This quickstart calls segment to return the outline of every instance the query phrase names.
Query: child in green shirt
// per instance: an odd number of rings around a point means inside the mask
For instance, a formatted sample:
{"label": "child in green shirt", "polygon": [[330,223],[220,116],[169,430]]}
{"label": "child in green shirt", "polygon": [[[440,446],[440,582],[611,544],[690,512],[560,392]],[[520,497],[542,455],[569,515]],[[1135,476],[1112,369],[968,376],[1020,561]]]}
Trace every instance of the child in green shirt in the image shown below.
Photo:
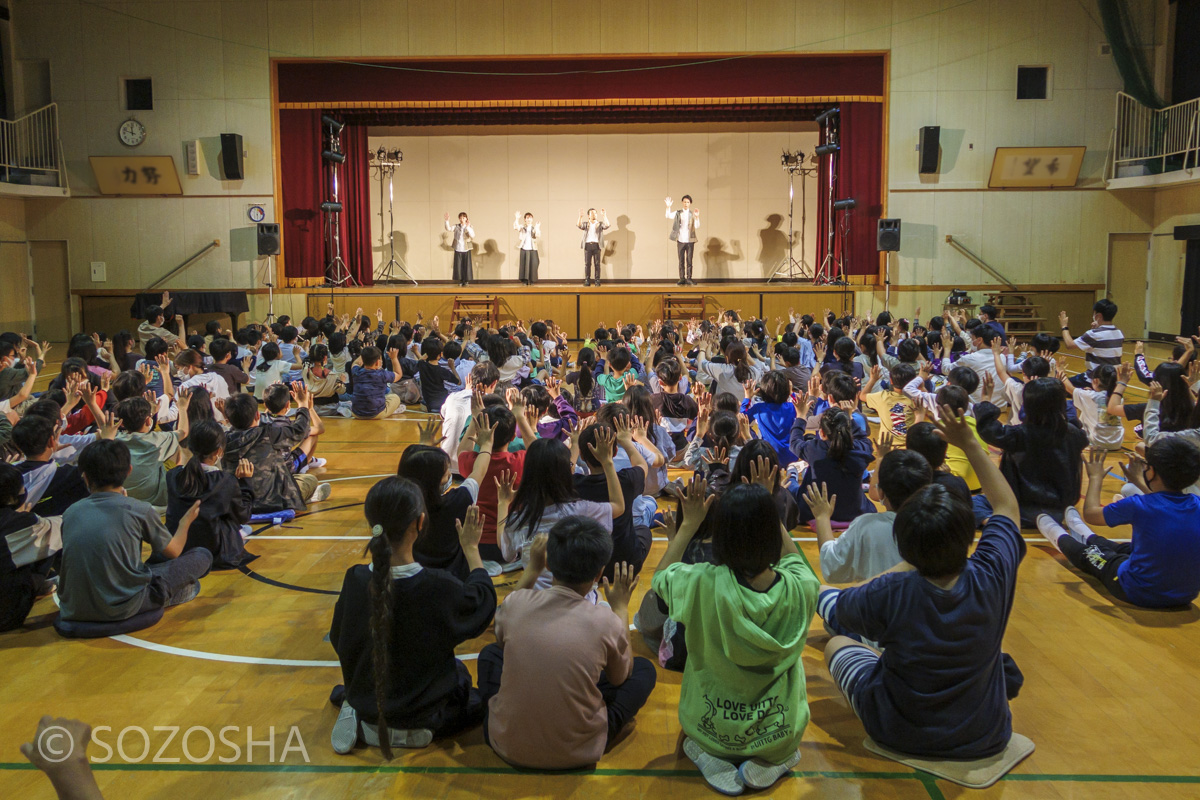
{"label": "child in green shirt", "polygon": [[726,795],[739,795],[747,788],[768,788],[799,762],[798,746],[810,717],[801,654],[816,604],[819,582],[781,524],[770,489],[777,471],[762,458],[752,469],[753,483],[733,486],[721,497],[713,511],[713,552],[716,563],[680,564],[682,556],[713,503],[703,479],[693,478],[683,502],[683,517],[677,532],[671,519],[666,527],[670,543],[653,579],[653,589],[667,606],[670,617],[684,624],[689,655],[682,682],[678,717],[686,735],[683,749],[713,788]]}
{"label": "child in green shirt", "polygon": [[606,402],[612,403],[622,402],[628,385],[624,376],[631,364],[631,358],[630,351],[624,346],[609,347],[608,356],[605,360],[605,370],[603,374],[597,377],[597,383],[605,390]]}

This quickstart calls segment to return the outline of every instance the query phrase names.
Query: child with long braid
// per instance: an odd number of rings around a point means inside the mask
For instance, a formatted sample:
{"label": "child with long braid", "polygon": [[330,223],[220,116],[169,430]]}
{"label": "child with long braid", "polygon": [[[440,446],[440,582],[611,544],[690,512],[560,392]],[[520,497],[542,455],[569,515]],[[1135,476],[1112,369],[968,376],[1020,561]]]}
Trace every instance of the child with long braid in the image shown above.
{"label": "child with long braid", "polygon": [[470,508],[457,531],[470,572],[465,582],[440,569],[423,567],[414,560],[413,547],[428,518],[423,493],[411,480],[394,476],[378,482],[368,493],[363,508],[372,536],[366,550],[372,555],[370,565],[356,565],[347,571],[330,630],[330,640],[339,658],[345,685],[336,687],[330,698],[341,709],[330,738],[334,751],[344,755],[360,743],[380,747],[386,760],[391,758],[392,747],[417,748],[427,746],[435,736],[445,736],[480,723],[485,709],[465,665],[455,657],[455,647],[482,634],[492,622],[498,600],[479,553],[481,521],[477,505]]}

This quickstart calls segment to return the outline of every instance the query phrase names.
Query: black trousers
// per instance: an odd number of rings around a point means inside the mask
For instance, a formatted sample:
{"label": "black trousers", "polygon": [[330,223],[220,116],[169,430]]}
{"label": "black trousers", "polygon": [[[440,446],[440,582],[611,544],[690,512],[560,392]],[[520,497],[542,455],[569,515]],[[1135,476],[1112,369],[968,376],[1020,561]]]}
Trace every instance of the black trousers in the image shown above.
{"label": "black trousers", "polygon": [[681,280],[686,279],[690,280],[692,276],[694,247],[696,242],[692,242],[677,242],[677,246],[679,277]]}
{"label": "black trousers", "polygon": [[585,271],[585,279],[592,279],[592,266],[594,263],[595,272],[594,276],[596,280],[600,280],[601,257],[601,253],[599,244],[594,242],[585,243],[584,249]]}
{"label": "black trousers", "polygon": [[[608,718],[608,739],[610,743],[627,723],[632,720],[648,699],[656,683],[656,673],[654,665],[646,658],[636,657],[632,660],[631,673],[624,683],[615,686],[608,681],[603,671],[597,684],[607,708]],[[479,690],[486,710],[491,698],[499,692],[502,678],[504,656],[503,649],[495,643],[485,646],[478,656],[477,666]],[[484,739],[489,743],[487,718],[485,714],[484,725]]]}
{"label": "black trousers", "polygon": [[454,255],[452,277],[455,282],[470,282],[473,278],[471,251],[461,252],[455,251]]}
{"label": "black trousers", "polygon": [[1060,548],[1071,564],[1084,573],[1098,579],[1107,591],[1116,598],[1124,602],[1130,602],[1119,583],[1118,572],[1120,565],[1128,559],[1132,551],[1132,543],[1116,543],[1098,535],[1089,536],[1086,544],[1081,544],[1069,535],[1063,534],[1058,543]]}

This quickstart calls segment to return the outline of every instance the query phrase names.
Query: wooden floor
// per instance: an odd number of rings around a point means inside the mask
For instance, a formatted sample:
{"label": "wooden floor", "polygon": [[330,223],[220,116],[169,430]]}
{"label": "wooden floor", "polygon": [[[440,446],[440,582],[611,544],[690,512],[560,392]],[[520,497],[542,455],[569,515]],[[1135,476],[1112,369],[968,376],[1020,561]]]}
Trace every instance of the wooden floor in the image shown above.
{"label": "wooden floor", "polygon": [[[419,751],[404,751],[386,765],[375,749],[337,757],[327,743],[337,710],[327,702],[330,688],[341,679],[332,648],[325,640],[342,574],[361,561],[367,531],[360,504],[372,482],[394,471],[401,450],[417,436],[413,417],[379,422],[330,421],[319,452],[330,461],[322,479],[334,481],[334,495],[291,525],[266,529],[247,543],[258,556],[250,573],[224,572],[205,577],[200,598],[168,612],[156,627],[119,640],[71,641],[59,639],[50,626],[56,609],[51,599],[39,601],[25,630],[0,636],[0,715],[6,731],[0,766],[0,798],[52,798],[48,782],[24,763],[16,745],[30,739],[43,713],[81,718],[104,729],[96,734],[111,750],[92,744],[98,779],[109,800],[146,797],[198,798],[411,796],[420,798],[611,797],[696,797],[710,794],[681,750],[677,708],[681,674],[660,670],[658,687],[634,724],[592,772],[549,775],[516,772],[489,751],[478,729]],[[971,793],[865,752],[862,728],[834,687],[820,655],[827,634],[816,619],[803,658],[812,713],[797,771],[763,796],[784,797],[938,798],[943,797],[1125,798],[1200,797],[1200,609],[1154,613],[1116,604],[1064,564],[1034,532],[1026,532],[1029,544],[1005,645],[1026,674],[1025,688],[1012,704],[1014,729],[1034,739],[1038,750],[1007,779],[987,791]],[[218,739],[210,757],[208,736],[229,725],[225,737],[243,748],[239,758]],[[818,554],[808,531],[797,531],[803,551],[815,566]],[[494,638],[490,632],[459,649],[466,659]],[[115,745],[127,725],[147,729],[151,748],[136,731],[124,735],[124,758]],[[666,544],[657,540],[646,564],[655,565]],[[245,753],[249,726],[256,744],[251,762]],[[502,597],[516,579],[506,576],[498,581]],[[634,633],[636,654],[654,658]],[[1107,479],[1106,497],[1119,488],[1119,478]]]}

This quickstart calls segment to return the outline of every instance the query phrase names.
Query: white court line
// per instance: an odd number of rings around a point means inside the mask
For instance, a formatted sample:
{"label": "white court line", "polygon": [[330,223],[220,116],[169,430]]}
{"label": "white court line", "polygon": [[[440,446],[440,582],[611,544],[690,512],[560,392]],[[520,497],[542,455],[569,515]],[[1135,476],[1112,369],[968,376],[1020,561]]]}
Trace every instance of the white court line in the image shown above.
{"label": "white court line", "polygon": [[329,483],[336,482],[380,478],[393,477],[396,473],[387,473],[389,474],[351,476],[348,477],[332,478],[325,480],[320,481]]}
{"label": "white court line", "polygon": [[338,668],[341,664],[337,661],[282,659],[241,656],[206,652],[160,644],[139,639],[126,635],[109,636],[110,639],[153,651],[203,660],[245,664],[281,666]]}
{"label": "white court line", "polygon": [[259,541],[268,539],[285,540],[368,540],[373,537],[367,536],[318,536],[282,535],[271,535],[260,534],[249,537],[245,542]]}

